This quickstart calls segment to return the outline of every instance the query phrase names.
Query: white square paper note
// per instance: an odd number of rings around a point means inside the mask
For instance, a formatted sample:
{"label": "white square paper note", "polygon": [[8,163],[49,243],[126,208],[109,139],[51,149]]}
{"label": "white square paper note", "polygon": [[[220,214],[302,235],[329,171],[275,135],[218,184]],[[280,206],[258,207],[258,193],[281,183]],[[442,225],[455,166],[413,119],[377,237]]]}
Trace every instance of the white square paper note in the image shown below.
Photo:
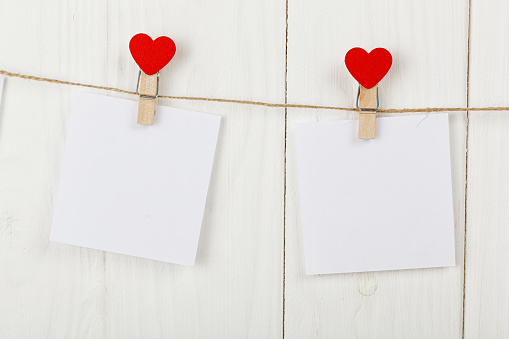
{"label": "white square paper note", "polygon": [[423,121],[423,116],[378,118],[375,140],[362,140],[357,138],[358,121],[342,121],[296,124],[299,189],[306,269],[306,274],[320,274],[451,266],[455,265],[454,242],[454,230],[448,118],[447,114],[431,115]]}
{"label": "white square paper note", "polygon": [[137,102],[92,94],[76,93],[73,102],[51,235],[53,241],[152,259],[186,265],[194,264],[220,123],[220,117],[212,115],[159,106],[153,126],[136,125]]}

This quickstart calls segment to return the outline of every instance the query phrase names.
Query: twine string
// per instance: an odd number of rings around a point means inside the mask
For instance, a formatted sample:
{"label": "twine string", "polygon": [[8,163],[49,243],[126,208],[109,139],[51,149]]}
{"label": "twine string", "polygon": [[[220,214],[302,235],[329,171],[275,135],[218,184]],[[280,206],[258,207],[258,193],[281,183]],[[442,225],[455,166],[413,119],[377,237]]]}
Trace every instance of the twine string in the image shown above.
{"label": "twine string", "polygon": [[[330,110],[358,112],[360,110],[356,108],[339,107],[335,106],[312,105],[296,104],[284,104],[255,101],[228,99],[201,97],[181,96],[159,95],[160,98],[164,98],[191,101],[201,101],[229,103],[280,108],[292,108]],[[377,113],[427,113],[436,112],[475,111],[509,111],[509,107],[504,107],[499,106],[495,107],[445,107],[417,108],[387,109],[379,109]],[[130,91],[112,87],[101,86],[76,82],[67,81],[22,74],[9,72],[4,70],[0,70],[0,74],[9,77],[14,77],[29,80],[67,85],[104,90],[133,95],[137,95],[135,91]]]}

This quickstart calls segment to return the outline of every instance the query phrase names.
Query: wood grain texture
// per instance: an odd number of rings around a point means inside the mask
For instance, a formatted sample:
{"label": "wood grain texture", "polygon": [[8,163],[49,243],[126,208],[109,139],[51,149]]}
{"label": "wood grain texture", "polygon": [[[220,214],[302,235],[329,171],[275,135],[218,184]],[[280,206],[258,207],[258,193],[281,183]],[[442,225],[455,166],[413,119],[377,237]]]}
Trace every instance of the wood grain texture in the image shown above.
{"label": "wood grain texture", "polygon": [[[48,242],[72,94],[78,88],[7,78],[0,107],[0,320],[0,338],[283,338],[325,338],[509,338],[509,299],[504,287],[509,283],[508,254],[508,194],[509,115],[504,112],[471,113],[468,126],[465,112],[450,113],[451,147],[456,240],[456,267],[449,268],[311,276],[305,276],[296,174],[294,123],[358,118],[358,114],[319,110],[288,109],[286,150],[284,109],[217,103],[159,99],[159,103],[223,116],[195,268],[191,268]],[[135,90],[138,70],[128,50],[129,39],[138,32],[170,36],[177,44],[177,55],[161,72],[161,94],[208,97],[283,103],[287,94],[288,103],[355,107],[357,85],[344,66],[344,55],[353,46],[389,48],[395,59],[391,70],[380,84],[380,108],[433,107],[464,107],[467,103],[467,55],[468,1],[417,1],[396,0],[322,1],[288,0],[288,51],[285,57],[285,1],[262,0],[199,2],[111,0],[72,1],[50,0],[44,1],[2,2],[0,14],[0,68],[21,73]],[[472,0],[469,106],[507,105],[509,62],[509,4],[501,0]],[[463,274],[465,211],[467,216],[465,275]],[[138,100],[136,96],[89,90],[96,93]],[[467,210],[465,206],[466,149],[468,145]],[[465,306],[463,310],[463,278],[465,282]],[[285,94],[285,67],[288,72]],[[284,196],[286,184],[286,216]]]}
{"label": "wood grain texture", "polygon": [[151,98],[139,97],[138,107],[137,120],[137,124],[146,125],[153,125],[154,121],[154,117],[156,112],[156,102],[155,98]]}
{"label": "wood grain texture", "polygon": [[[223,117],[195,267],[191,268],[48,242],[72,94],[77,88],[7,78],[0,113],[0,319],[0,338],[280,338],[282,334],[284,143],[284,110],[226,104],[159,100],[159,104],[216,114]],[[161,71],[161,94],[220,97],[277,102],[284,101],[285,4],[266,0],[197,2],[77,1],[49,0],[44,2],[2,3],[0,14],[1,41],[0,67],[18,72],[135,90],[138,69],[129,52],[128,43],[133,34],[144,31],[152,36],[168,35],[176,42],[178,52],[170,64]],[[136,96],[89,91],[136,100]]]}
{"label": "wood grain texture", "polygon": [[[506,319],[509,312],[509,295],[506,290],[509,283],[509,229],[508,224],[509,214],[509,114],[505,112],[471,112],[469,121],[468,166],[466,249],[465,292],[465,339],[482,338],[509,338],[509,324]],[[508,1],[483,1],[473,0],[471,6],[471,33],[469,95],[470,106],[507,105],[509,89],[509,22],[508,18],[509,6]]]}
{"label": "wood grain texture", "polygon": [[[411,2],[401,0],[338,2],[333,0],[316,3],[303,0],[289,0],[288,77],[288,102],[354,107],[357,91],[357,83],[349,74],[343,62],[345,54],[350,48],[357,46],[370,50],[376,47],[386,47],[395,58],[390,73],[379,83],[381,108],[464,106],[466,102],[467,36],[468,2],[446,2],[438,0]],[[464,112],[450,113],[451,148],[455,218],[456,250],[456,267],[448,268],[311,276],[305,276],[296,169],[294,124],[298,122],[355,119],[358,115],[353,113],[288,109],[285,294],[285,338],[296,338],[462,338],[464,196],[466,119]]]}
{"label": "wood grain texture", "polygon": [[358,138],[363,139],[374,139],[375,137],[376,119],[376,113],[373,112],[369,113],[363,112],[359,112],[359,119]]}

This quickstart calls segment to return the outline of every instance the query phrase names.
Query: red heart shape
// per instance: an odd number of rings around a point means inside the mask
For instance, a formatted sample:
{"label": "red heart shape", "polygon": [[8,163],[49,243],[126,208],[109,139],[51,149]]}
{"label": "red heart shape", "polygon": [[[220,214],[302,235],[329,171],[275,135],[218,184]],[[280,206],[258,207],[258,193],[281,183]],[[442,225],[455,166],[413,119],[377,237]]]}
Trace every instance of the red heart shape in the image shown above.
{"label": "red heart shape", "polygon": [[176,45],[171,38],[164,36],[159,37],[153,41],[147,34],[139,33],[132,37],[129,44],[129,48],[132,56],[142,71],[149,75],[155,74],[165,66],[174,57],[176,50]]}
{"label": "red heart shape", "polygon": [[369,89],[377,85],[388,72],[392,64],[392,57],[389,51],[383,48],[377,48],[368,53],[362,48],[357,47],[349,50],[345,57],[345,63],[347,68],[353,77],[364,87]]}

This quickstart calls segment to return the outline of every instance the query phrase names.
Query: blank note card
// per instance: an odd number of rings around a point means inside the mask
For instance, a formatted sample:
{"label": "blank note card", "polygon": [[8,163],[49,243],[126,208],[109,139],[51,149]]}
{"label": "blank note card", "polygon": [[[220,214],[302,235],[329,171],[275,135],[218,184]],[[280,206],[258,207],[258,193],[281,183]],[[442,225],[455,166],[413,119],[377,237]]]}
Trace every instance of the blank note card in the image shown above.
{"label": "blank note card", "polygon": [[377,118],[376,137],[373,141],[357,139],[358,121],[340,121],[296,124],[296,134],[300,205],[304,245],[306,274],[319,274],[451,266],[455,265],[454,242],[454,228],[448,118],[447,114],[431,115],[423,121],[423,116]]}
{"label": "blank note card", "polygon": [[220,123],[219,116],[159,106],[153,126],[136,125],[138,102],[91,94],[77,93],[74,98],[70,119],[51,235],[53,241],[163,261],[186,265],[194,265]]}

